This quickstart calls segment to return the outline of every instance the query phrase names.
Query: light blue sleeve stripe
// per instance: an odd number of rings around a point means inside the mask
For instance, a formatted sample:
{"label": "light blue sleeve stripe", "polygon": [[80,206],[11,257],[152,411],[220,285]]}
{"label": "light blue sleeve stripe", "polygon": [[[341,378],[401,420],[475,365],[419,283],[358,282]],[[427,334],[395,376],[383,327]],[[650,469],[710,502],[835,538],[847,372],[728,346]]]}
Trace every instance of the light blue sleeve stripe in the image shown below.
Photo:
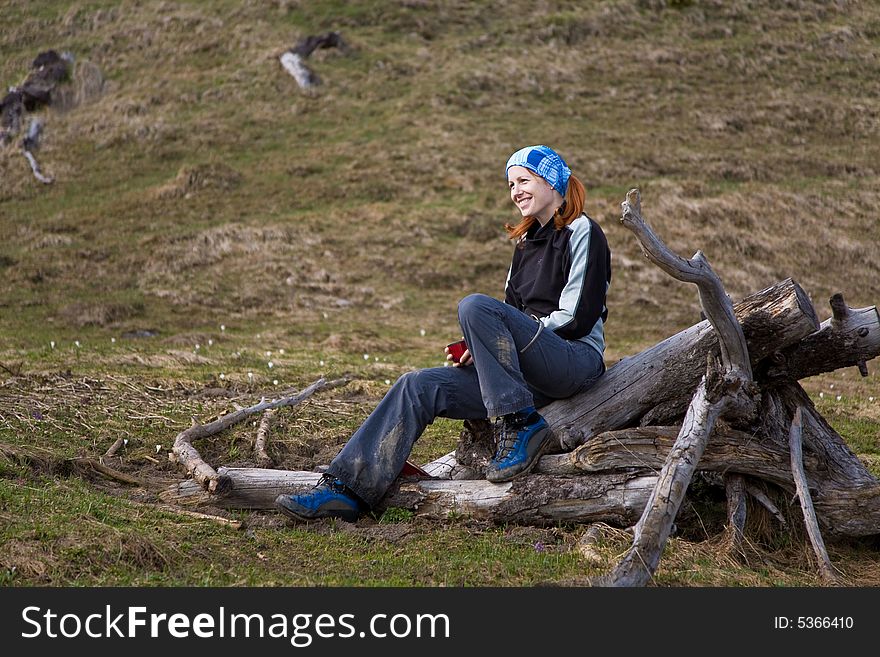
{"label": "light blue sleeve stripe", "polygon": [[541,319],[546,328],[553,330],[565,326],[573,320],[577,309],[580,302],[587,270],[591,227],[590,221],[584,214],[566,227],[573,232],[569,244],[571,254],[571,267],[568,280],[562,291],[559,301],[559,309]]}

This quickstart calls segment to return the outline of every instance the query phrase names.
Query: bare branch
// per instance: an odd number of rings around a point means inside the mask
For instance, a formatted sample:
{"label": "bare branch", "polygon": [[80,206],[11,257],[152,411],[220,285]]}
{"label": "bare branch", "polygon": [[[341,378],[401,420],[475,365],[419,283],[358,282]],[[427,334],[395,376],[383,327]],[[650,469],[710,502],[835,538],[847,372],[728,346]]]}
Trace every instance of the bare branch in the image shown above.
{"label": "bare branch", "polygon": [[752,372],[743,331],[735,316],[732,303],[727,295],[719,278],[712,269],[702,252],[698,251],[689,261],[671,252],[649,227],[641,215],[641,202],[639,189],[631,189],[622,204],[623,214],[621,222],[636,235],[646,256],[660,268],[678,280],[697,284],[703,310],[719,337],[722,361],[726,371],[739,371],[746,382],[752,380]]}
{"label": "bare branch", "polygon": [[711,366],[697,388],[678,437],[661,471],[655,488],[635,529],[635,535],[632,547],[603,583],[620,587],[643,586],[649,582],[657,566],[684,496],[716,422],[729,402],[729,397],[725,395],[715,398],[712,392],[716,387],[714,379],[721,376],[716,367]]}
{"label": "bare branch", "polygon": [[105,458],[113,457],[119,449],[123,446],[125,441],[123,437],[118,437],[114,442],[107,450],[104,455]]}
{"label": "bare branch", "polygon": [[175,439],[171,454],[172,459],[177,461],[203,488],[213,493],[222,493],[229,485],[211,466],[204,461],[192,444],[193,440],[217,434],[252,415],[266,410],[297,405],[316,392],[346,384],[348,380],[344,378],[328,382],[322,377],[297,394],[272,401],[261,400],[259,404],[237,410],[204,425],[195,423],[189,428],[179,433]]}
{"label": "bare branch", "polygon": [[827,581],[833,583],[838,581],[838,575],[829,558],[822,538],[803,466],[801,437],[802,431],[802,409],[798,407],[793,418],[789,434],[789,439],[791,455],[791,465],[798,496],[804,516],[807,532],[819,563],[820,575]]}
{"label": "bare branch", "polygon": [[774,515],[783,526],[787,525],[785,518],[778,509],[762,490],[753,484],[747,482],[746,487],[747,492],[751,495],[771,513]]}
{"label": "bare branch", "polygon": [[254,451],[259,467],[268,467],[272,465],[272,460],[269,456],[266,447],[270,425],[276,411],[274,410],[266,410],[263,414],[256,436],[254,446]]}
{"label": "bare branch", "polygon": [[737,474],[726,474],[724,478],[727,506],[728,525],[726,531],[726,538],[731,551],[738,553],[742,551],[746,518],[746,493],[744,476]]}

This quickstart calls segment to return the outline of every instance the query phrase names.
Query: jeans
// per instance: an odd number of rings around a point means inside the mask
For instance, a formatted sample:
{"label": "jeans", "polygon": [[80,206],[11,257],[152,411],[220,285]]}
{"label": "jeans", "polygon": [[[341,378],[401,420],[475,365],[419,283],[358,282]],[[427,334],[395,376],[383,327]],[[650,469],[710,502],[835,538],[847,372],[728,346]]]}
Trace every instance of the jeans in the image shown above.
{"label": "jeans", "polygon": [[531,406],[541,407],[556,399],[568,397],[591,386],[605,370],[602,355],[592,346],[582,342],[565,340],[550,330],[542,330],[532,343],[541,325],[538,321],[506,303],[485,295],[475,294],[463,298],[458,307],[459,322],[473,359],[468,366],[429,368],[406,373],[399,378],[376,408],[352,436],[329,466],[328,473],[339,479],[372,507],[378,503],[399,474],[416,441],[437,416],[464,420],[497,417]]}

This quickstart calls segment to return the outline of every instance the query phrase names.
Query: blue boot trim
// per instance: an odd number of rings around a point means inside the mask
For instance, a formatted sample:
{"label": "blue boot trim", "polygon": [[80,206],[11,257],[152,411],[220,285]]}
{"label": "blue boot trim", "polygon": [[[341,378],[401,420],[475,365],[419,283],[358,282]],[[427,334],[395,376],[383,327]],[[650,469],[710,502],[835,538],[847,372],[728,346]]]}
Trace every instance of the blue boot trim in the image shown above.
{"label": "blue boot trim", "polygon": [[345,485],[334,477],[325,474],[314,488],[305,493],[293,495],[282,494],[277,497],[275,501],[276,508],[290,518],[300,521],[309,521],[327,518],[339,518],[348,522],[355,522],[363,512],[363,505]]}
{"label": "blue boot trim", "polygon": [[516,426],[507,418],[501,419],[496,454],[488,466],[486,479],[495,483],[505,482],[530,471],[537,463],[541,456],[551,445],[552,433],[543,417],[535,413],[537,420],[525,425]]}

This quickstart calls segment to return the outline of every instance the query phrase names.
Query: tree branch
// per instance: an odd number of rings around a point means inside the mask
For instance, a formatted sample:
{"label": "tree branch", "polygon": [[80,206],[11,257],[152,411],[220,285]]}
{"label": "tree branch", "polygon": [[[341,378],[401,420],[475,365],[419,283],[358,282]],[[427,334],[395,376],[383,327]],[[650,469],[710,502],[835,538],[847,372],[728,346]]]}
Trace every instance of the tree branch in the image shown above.
{"label": "tree branch", "polygon": [[170,457],[183,467],[203,488],[213,493],[222,493],[229,484],[210,465],[205,462],[192,444],[193,440],[216,434],[256,413],[286,406],[296,406],[316,392],[346,384],[348,380],[344,378],[328,382],[322,377],[302,391],[294,395],[271,401],[262,400],[257,404],[223,416],[205,425],[196,424],[178,434],[175,440]]}
{"label": "tree branch", "polygon": [[802,431],[802,412],[799,406],[795,412],[789,434],[789,439],[791,455],[791,466],[797,491],[804,517],[807,532],[819,563],[820,574],[826,582],[834,583],[838,581],[838,575],[829,558],[822,538],[803,466],[801,437]]}

